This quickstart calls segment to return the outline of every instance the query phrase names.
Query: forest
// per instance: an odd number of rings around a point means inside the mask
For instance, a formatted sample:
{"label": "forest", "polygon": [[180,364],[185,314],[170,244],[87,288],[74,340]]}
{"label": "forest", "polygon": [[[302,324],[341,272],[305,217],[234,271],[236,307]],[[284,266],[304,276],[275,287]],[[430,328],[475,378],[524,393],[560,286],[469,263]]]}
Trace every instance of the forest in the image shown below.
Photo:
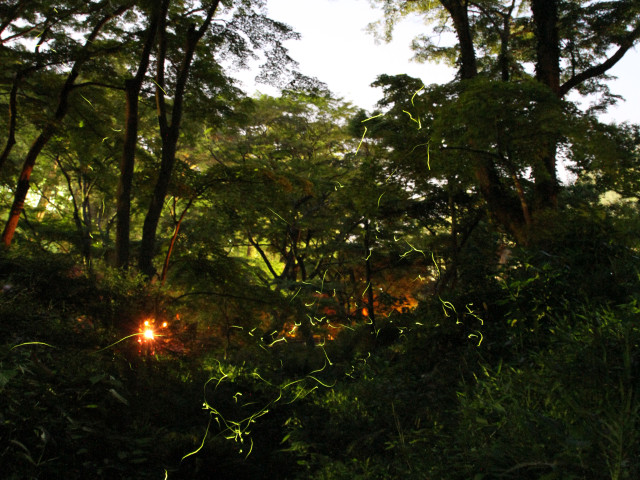
{"label": "forest", "polygon": [[[422,18],[426,31],[411,44],[417,61],[441,61],[458,71],[449,83],[428,85],[408,75],[381,75],[373,81],[383,94],[371,112],[334,95],[323,82],[302,72],[284,45],[300,36],[292,27],[269,17],[267,0],[5,0],[0,3],[0,473],[4,479],[419,479],[468,480],[513,479],[640,479],[640,125],[602,122],[599,115],[622,99],[607,87],[611,68],[640,43],[640,4],[635,0],[368,0],[380,13],[371,29],[380,40],[390,40],[405,17]],[[259,64],[258,81],[278,88],[279,96],[244,93],[232,74]]]}

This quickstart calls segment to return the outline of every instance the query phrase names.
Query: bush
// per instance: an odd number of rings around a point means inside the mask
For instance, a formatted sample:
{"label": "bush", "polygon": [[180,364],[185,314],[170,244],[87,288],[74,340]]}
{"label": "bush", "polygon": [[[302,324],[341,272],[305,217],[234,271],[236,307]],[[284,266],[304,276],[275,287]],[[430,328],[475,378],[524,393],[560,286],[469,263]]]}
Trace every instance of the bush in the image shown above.
{"label": "bush", "polygon": [[640,384],[637,366],[639,360],[637,348],[640,342],[640,330],[637,319],[640,312],[635,302],[613,308],[585,307],[560,317],[554,316],[550,333],[554,336],[543,350],[521,351],[520,361],[488,367],[460,394],[461,410],[460,438],[466,438],[465,449],[474,465],[478,466],[483,475],[477,478],[575,478],[637,478],[640,473],[640,437],[638,430],[640,416],[640,399],[636,393]]}

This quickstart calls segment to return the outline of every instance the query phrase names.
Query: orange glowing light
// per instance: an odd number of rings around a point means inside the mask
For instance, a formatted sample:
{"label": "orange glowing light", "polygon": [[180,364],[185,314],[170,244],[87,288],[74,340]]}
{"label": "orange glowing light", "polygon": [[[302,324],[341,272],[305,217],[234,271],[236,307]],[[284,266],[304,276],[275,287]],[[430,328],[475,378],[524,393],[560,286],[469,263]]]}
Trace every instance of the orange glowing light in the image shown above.
{"label": "orange glowing light", "polygon": [[[148,328],[144,331],[144,333],[143,334],[145,338],[150,340],[154,339],[154,332],[152,329]],[[145,323],[147,323],[146,321]]]}
{"label": "orange glowing light", "polygon": [[166,328],[168,324],[167,322],[163,322],[162,327],[165,328]]}
{"label": "orange glowing light", "polygon": [[362,310],[362,315],[366,317],[370,316],[369,315],[368,309],[365,307],[363,307]]}

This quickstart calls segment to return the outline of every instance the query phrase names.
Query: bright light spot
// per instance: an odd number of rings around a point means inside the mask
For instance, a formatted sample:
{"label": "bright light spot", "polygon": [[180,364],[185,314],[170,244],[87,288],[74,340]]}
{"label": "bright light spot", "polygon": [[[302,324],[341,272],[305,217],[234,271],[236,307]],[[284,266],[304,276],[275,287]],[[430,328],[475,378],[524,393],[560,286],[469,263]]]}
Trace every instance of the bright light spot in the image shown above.
{"label": "bright light spot", "polygon": [[168,324],[166,323],[168,322],[163,322],[162,327],[165,328],[166,328]]}
{"label": "bright light spot", "polygon": [[149,325],[149,321],[147,320],[145,320],[144,323],[145,326],[148,326]]}
{"label": "bright light spot", "polygon": [[149,328],[145,330],[143,335],[146,339],[150,339],[150,340],[154,339],[154,333],[152,329]]}

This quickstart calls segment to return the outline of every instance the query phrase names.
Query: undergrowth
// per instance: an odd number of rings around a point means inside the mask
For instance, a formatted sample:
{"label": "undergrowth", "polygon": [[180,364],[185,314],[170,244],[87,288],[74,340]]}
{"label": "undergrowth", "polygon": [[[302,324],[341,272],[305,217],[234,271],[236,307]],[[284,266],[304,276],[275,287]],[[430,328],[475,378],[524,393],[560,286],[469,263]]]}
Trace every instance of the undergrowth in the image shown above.
{"label": "undergrowth", "polygon": [[[610,269],[621,288],[593,296],[581,263],[588,253],[578,249],[517,251],[502,272],[489,272],[483,286],[463,284],[443,297],[433,297],[410,312],[394,313],[379,321],[376,334],[366,325],[344,330],[336,340],[311,346],[281,342],[270,346],[261,335],[234,337],[234,347],[207,339],[201,324],[189,326],[170,303],[170,292],[109,270],[89,276],[66,258],[51,255],[5,256],[0,261],[0,306],[2,342],[0,349],[0,464],[5,478],[145,478],[420,479],[631,479],[640,476],[639,385],[640,302],[632,287],[638,280],[635,254],[595,242],[601,269]],[[140,351],[138,324],[147,314],[174,320],[171,342],[158,337],[156,351]],[[198,303],[200,321],[207,316]]]}

